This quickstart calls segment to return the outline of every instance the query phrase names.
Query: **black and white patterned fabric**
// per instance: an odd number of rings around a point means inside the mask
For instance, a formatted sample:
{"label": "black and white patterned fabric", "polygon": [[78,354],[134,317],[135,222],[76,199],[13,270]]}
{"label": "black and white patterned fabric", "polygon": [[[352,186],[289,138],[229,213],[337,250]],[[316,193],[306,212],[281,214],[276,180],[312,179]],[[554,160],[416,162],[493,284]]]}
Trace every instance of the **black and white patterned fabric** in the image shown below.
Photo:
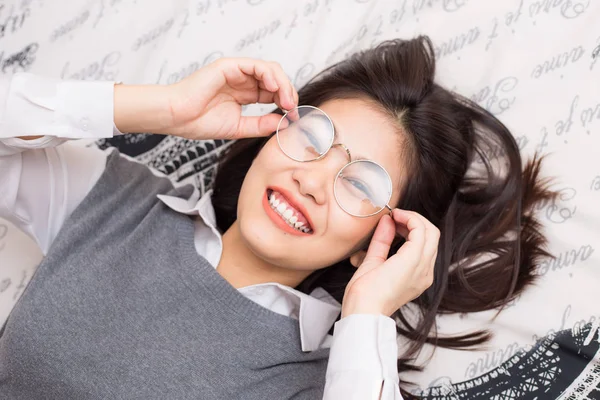
{"label": "black and white patterned fabric", "polygon": [[[550,251],[557,257],[539,266],[537,282],[495,318],[495,312],[441,316],[437,324],[441,335],[488,329],[495,335],[485,348],[472,351],[424,348],[418,360],[428,361],[423,372],[402,373],[402,379],[414,382],[411,390],[427,399],[600,399],[600,296],[600,208],[600,0],[315,0],[289,1],[277,0],[64,0],[59,3],[40,0],[0,0],[0,74],[7,76],[22,70],[68,79],[119,80],[128,83],[173,83],[222,56],[247,56],[279,61],[298,89],[323,68],[357,50],[368,47],[386,39],[427,34],[435,42],[439,82],[475,100],[498,117],[512,130],[525,157],[537,151],[547,155],[543,173],[555,177],[555,187],[562,194],[556,202],[541,205],[538,211],[550,241]],[[192,182],[203,192],[209,187],[215,172],[214,161],[229,144],[221,141],[198,142],[141,133],[103,140],[91,145],[114,147],[169,175],[176,184]],[[0,221],[0,321],[4,320],[22,292],[41,257],[32,242],[6,222]],[[271,107],[247,107],[248,114],[267,112]]]}
{"label": "black and white patterned fabric", "polygon": [[98,140],[96,144],[101,149],[112,147],[118,148],[120,152],[133,157],[147,165],[167,175],[174,183],[183,185],[190,183],[199,189],[201,193],[205,193],[212,185],[216,171],[218,157],[234,142],[222,140],[213,140],[195,141],[172,136],[144,134],[133,134]]}

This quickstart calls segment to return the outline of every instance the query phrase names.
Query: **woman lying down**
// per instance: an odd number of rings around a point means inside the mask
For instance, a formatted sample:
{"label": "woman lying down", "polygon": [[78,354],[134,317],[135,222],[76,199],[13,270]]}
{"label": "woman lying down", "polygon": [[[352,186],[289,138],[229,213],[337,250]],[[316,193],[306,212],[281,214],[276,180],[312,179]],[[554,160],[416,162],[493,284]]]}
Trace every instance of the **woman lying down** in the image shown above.
{"label": "woman lying down", "polygon": [[[63,82],[21,73],[2,85],[0,214],[34,238],[46,256],[4,326],[0,339],[0,392],[3,399],[80,399],[121,398],[160,399],[399,399],[410,394],[399,386],[398,373],[413,367],[416,354],[425,342],[465,349],[488,339],[485,332],[437,339],[434,327],[437,313],[480,311],[500,307],[515,297],[531,279],[531,270],[545,253],[537,221],[530,216],[533,204],[552,195],[538,179],[539,158],[523,166],[515,141],[504,125],[483,109],[434,83],[434,54],[429,39],[421,37],[410,41],[394,40],[352,56],[319,74],[297,93],[279,64],[251,59],[220,59],[174,85],[116,85],[110,82]],[[191,186],[175,188],[169,180],[115,152],[61,144],[69,139],[109,137],[130,132],[148,132],[194,139],[239,139],[221,162],[213,189],[200,198]],[[241,116],[242,104],[275,102],[279,110],[260,117]],[[497,145],[504,156],[503,173],[495,171],[485,149]],[[411,345],[398,355],[397,337]],[[496,254],[481,261],[478,255]]]}

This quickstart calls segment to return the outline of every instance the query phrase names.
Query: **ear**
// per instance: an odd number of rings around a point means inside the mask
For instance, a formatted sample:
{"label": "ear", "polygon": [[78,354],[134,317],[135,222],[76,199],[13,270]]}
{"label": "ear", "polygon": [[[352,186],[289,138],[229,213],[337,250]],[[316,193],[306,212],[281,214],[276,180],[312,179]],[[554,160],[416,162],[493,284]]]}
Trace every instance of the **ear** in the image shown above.
{"label": "ear", "polygon": [[352,265],[357,268],[361,265],[365,258],[367,253],[365,250],[359,250],[350,256],[349,260]]}

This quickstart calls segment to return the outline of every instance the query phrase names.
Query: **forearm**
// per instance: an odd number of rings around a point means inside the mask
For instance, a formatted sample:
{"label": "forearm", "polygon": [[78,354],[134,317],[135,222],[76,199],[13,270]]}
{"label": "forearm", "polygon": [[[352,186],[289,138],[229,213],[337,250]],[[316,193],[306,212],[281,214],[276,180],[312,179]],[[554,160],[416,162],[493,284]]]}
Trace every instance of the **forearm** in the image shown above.
{"label": "forearm", "polygon": [[161,85],[115,85],[114,90],[114,121],[115,125],[120,132],[127,133],[137,132],[152,133],[165,133],[172,125],[172,114],[170,108],[170,95],[169,86]]}

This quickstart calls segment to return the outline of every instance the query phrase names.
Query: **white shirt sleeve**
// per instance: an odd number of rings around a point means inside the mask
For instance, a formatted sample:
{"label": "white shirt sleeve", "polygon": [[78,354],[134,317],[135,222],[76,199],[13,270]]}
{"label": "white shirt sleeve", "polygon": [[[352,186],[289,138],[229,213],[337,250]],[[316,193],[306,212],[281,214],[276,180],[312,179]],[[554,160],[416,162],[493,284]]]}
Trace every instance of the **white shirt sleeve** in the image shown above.
{"label": "white shirt sleeve", "polygon": [[[65,221],[96,183],[105,168],[107,153],[96,148],[63,143],[68,139],[80,138],[91,139],[112,137],[117,131],[114,125],[114,82],[100,82],[64,81],[42,77],[27,73],[20,73],[7,80],[0,80],[0,217],[7,219],[34,239],[45,254]],[[16,136],[44,136],[34,140],[21,140]]]}
{"label": "white shirt sleeve", "polygon": [[346,317],[335,323],[334,332],[327,369],[324,395],[323,400],[335,400],[339,399],[352,400],[402,400],[399,388],[399,381],[397,365],[398,346],[397,341],[396,325],[393,319],[381,315],[355,314]]}

